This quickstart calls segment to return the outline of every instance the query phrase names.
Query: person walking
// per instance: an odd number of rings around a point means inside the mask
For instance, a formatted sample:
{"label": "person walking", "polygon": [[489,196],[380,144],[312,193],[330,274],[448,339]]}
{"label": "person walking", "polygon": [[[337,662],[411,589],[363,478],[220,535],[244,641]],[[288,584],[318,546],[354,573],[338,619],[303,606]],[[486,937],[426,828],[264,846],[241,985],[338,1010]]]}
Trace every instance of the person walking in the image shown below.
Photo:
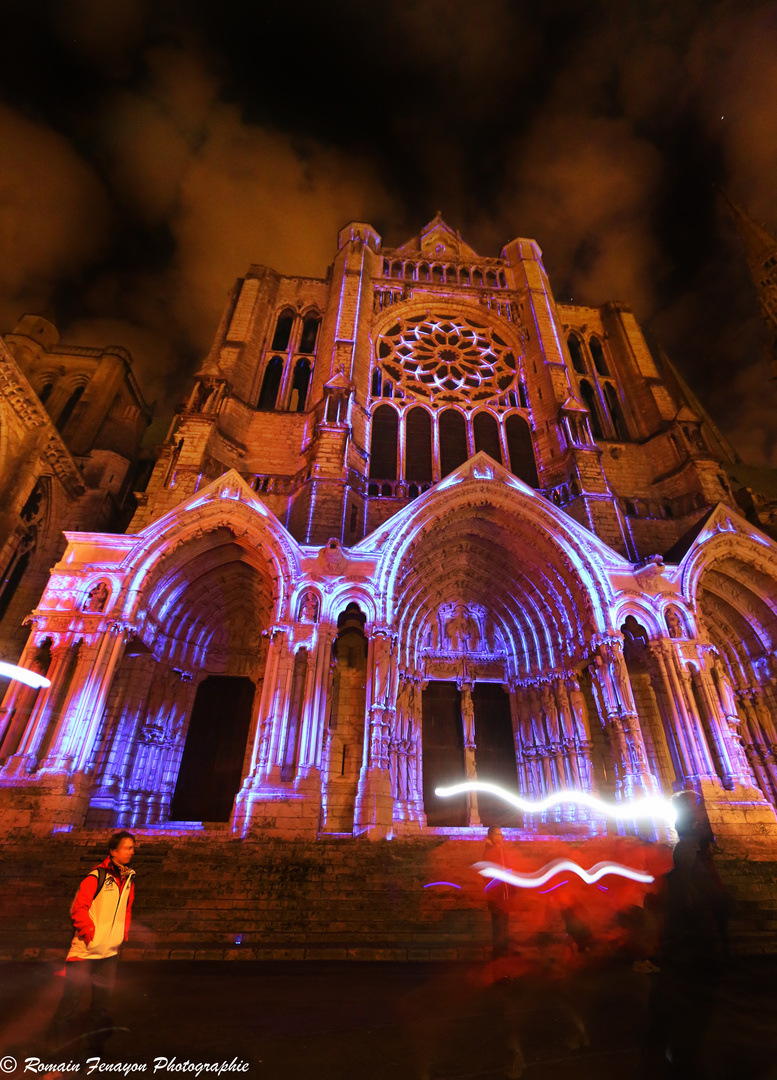
{"label": "person walking", "polygon": [[91,984],[91,1004],[87,1019],[86,1044],[90,1052],[100,1050],[110,1033],[109,1009],[115,985],[118,951],[128,938],[134,894],[134,872],[129,865],[135,850],[135,839],[132,833],[122,830],[113,834],[108,844],[108,856],[82,880],[71,907],[71,918],[75,932],[65,963],[65,984],[62,997],[51,1023],[47,1040],[53,1049],[68,1036],[86,988]]}
{"label": "person walking", "polygon": [[[508,956],[509,946],[509,918],[510,886],[506,883],[494,878],[487,888],[486,896],[492,923],[493,959],[499,959]],[[504,843],[500,826],[492,825],[488,830],[483,860],[506,869]]]}

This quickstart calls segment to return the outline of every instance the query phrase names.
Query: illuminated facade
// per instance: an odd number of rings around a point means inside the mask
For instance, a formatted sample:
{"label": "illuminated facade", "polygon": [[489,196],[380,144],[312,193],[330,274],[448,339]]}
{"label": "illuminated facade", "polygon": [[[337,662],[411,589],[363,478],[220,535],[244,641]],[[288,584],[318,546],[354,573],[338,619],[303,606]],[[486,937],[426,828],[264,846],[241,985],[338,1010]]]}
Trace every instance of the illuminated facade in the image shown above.
{"label": "illuminated facade", "polygon": [[[386,250],[371,226],[355,222],[343,230],[326,280],[286,277],[256,265],[238,282],[185,408],[177,417],[126,535],[73,532],[36,610],[21,663],[30,664],[48,649],[50,689],[9,689],[0,713],[0,819],[9,827],[132,826],[162,829],[219,825],[247,833],[409,835],[498,821],[504,809],[486,797],[443,801],[433,794],[438,784],[475,777],[504,784],[535,799],[567,787],[621,800],[694,785],[718,831],[750,843],[776,840],[777,546],[759,525],[742,517],[726,472],[736,457],[669,367],[661,371],[631,311],[620,302],[589,309],[556,303],[535,242],[516,239],[497,258],[480,258],[438,217],[402,248]],[[597,830],[582,810],[563,810],[521,824],[544,833]]]}

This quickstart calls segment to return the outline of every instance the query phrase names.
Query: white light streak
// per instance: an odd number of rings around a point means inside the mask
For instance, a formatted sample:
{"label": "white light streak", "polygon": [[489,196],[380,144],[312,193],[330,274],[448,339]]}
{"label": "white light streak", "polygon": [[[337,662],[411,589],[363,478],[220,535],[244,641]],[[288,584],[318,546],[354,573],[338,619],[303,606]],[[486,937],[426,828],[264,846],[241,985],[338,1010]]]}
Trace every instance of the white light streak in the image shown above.
{"label": "white light streak", "polygon": [[615,862],[603,861],[594,865],[588,870],[569,860],[560,858],[549,863],[534,873],[521,874],[489,862],[478,862],[472,866],[482,876],[501,881],[519,888],[538,888],[548,882],[559,873],[568,871],[577,875],[588,884],[593,884],[606,875],[620,876],[644,884],[652,883],[655,879],[652,875]]}
{"label": "white light streak", "polygon": [[661,818],[674,828],[676,817],[676,809],[668,799],[657,796],[619,803],[608,802],[588,793],[571,789],[556,792],[541,801],[530,801],[495,784],[483,781],[469,781],[435,789],[435,794],[444,798],[471,791],[492,795],[527,813],[541,813],[564,803],[583,805],[594,811],[616,819],[635,820],[645,818]]}
{"label": "white light streak", "polygon": [[12,664],[6,662],[0,661],[0,677],[8,678],[25,684],[34,688],[48,687],[51,683],[48,679],[34,671]]}

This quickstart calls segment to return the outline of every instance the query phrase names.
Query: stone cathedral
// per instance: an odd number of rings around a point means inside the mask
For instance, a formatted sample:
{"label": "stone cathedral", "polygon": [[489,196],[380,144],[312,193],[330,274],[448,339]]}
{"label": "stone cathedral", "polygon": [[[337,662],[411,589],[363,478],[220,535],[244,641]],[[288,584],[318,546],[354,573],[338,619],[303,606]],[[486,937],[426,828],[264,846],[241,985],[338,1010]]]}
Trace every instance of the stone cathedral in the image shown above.
{"label": "stone cathedral", "polygon": [[[180,408],[125,530],[109,532],[98,515],[67,523],[56,563],[24,610],[2,624],[5,641],[20,638],[21,663],[51,680],[42,691],[11,682],[0,708],[0,822],[6,828],[133,827],[142,831],[230,830],[237,836],[350,834],[377,837],[453,834],[497,822],[540,834],[583,835],[600,831],[601,821],[578,808],[519,816],[494,796],[439,797],[437,787],[466,779],[488,780],[533,799],[571,788],[618,800],[695,788],[717,833],[746,845],[777,842],[777,551],[774,501],[738,480],[741,463],[696,398],[621,301],[593,308],[557,302],[536,241],[513,239],[497,258],[480,256],[438,216],[403,246],[387,249],[371,225],[353,222],[341,230],[326,278],[293,277],[253,264],[232,290],[211,348]],[[112,381],[91,421],[101,435],[99,492],[123,484],[147,409],[119,359],[108,357]],[[27,321],[2,353],[18,395],[40,419],[59,390],[51,375],[51,350],[33,339],[47,328]],[[41,514],[50,487],[33,499],[39,479],[31,475],[8,513]],[[5,422],[2,473],[15,469]],[[48,471],[82,462],[64,449]]]}

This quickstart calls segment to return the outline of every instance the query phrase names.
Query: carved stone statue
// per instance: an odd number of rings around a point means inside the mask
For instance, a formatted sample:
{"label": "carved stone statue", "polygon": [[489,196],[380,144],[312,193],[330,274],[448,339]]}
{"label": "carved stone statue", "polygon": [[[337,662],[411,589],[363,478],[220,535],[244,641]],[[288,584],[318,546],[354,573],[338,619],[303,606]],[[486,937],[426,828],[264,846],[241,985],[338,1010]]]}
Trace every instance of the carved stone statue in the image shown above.
{"label": "carved stone statue", "polygon": [[560,728],[562,736],[567,739],[573,739],[575,734],[574,724],[571,712],[571,707],[567,688],[563,680],[560,678],[554,682],[554,690],[559,719]]}
{"label": "carved stone statue", "polygon": [[105,582],[99,582],[88,594],[85,610],[99,612],[103,611],[110,595],[108,587]]}
{"label": "carved stone statue", "polygon": [[375,704],[388,705],[392,699],[392,692],[395,675],[395,669],[393,652],[394,640],[387,634],[378,632],[373,639],[373,657],[374,685],[373,700]]}
{"label": "carved stone statue", "polygon": [[448,648],[456,653],[463,650],[467,635],[467,627],[468,619],[462,607],[458,607],[453,615],[447,622],[445,626],[445,634],[449,644]]}
{"label": "carved stone statue", "polygon": [[299,604],[299,621],[306,622],[318,622],[318,599],[315,593],[309,590],[301,596]]}
{"label": "carved stone statue", "polygon": [[463,686],[461,693],[461,710],[464,738],[464,745],[468,748],[475,747],[475,718],[474,705],[472,701],[471,692],[469,686]]}
{"label": "carved stone statue", "polygon": [[685,631],[682,621],[677,613],[673,608],[669,608],[666,613],[665,619],[669,632],[671,638],[676,639],[684,637]]}
{"label": "carved stone statue", "polygon": [[736,701],[732,687],[727,675],[722,669],[720,665],[717,665],[719,694],[724,714],[728,717],[732,717],[739,721],[738,713],[736,705]]}
{"label": "carved stone statue", "polygon": [[580,741],[588,739],[587,706],[578,679],[575,675],[570,675],[567,685],[570,705],[576,736]]}
{"label": "carved stone statue", "polygon": [[559,741],[558,709],[549,684],[543,683],[540,693],[541,697],[542,709],[545,719],[545,725],[549,741],[554,742]]}

